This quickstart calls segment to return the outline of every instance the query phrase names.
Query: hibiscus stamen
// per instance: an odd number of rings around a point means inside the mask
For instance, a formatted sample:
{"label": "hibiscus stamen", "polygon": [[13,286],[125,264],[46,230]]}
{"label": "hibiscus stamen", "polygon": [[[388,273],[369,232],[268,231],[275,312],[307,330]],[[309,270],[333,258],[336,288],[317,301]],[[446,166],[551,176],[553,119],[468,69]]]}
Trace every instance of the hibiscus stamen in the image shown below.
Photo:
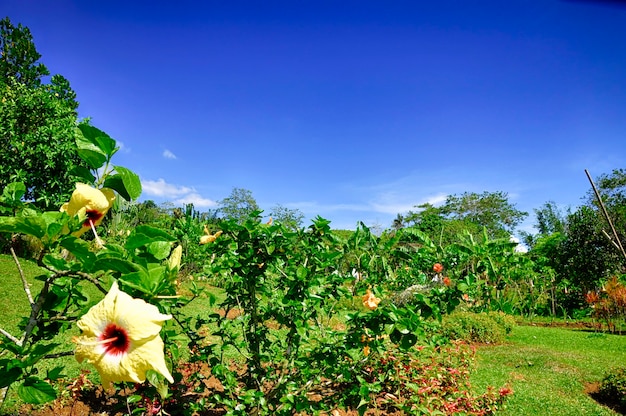
{"label": "hibiscus stamen", "polygon": [[87,222],[88,221],[91,228],[94,234],[99,247],[104,247],[104,245],[102,241],[99,237],[96,231],[94,223],[91,218],[88,218]]}

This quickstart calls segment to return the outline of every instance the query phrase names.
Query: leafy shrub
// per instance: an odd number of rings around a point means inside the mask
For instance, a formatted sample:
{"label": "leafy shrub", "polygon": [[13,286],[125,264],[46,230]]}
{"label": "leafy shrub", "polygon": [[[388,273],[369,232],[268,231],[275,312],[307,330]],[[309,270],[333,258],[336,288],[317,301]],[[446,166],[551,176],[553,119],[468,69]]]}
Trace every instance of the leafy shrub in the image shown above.
{"label": "leafy shrub", "polygon": [[461,342],[440,348],[419,347],[415,350],[403,351],[383,351],[380,356],[374,355],[364,363],[361,389],[366,387],[370,394],[370,401],[366,407],[390,411],[403,411],[407,414],[445,414],[490,415],[502,408],[508,395],[512,394],[512,390],[506,386],[496,390],[490,386],[484,394],[473,394],[469,379],[475,356],[475,349]]}
{"label": "leafy shrub", "polygon": [[622,411],[626,410],[626,367],[619,367],[613,369],[606,374],[600,385],[598,393],[598,399],[603,402],[608,403],[614,403],[620,407]]}
{"label": "leafy shrub", "polygon": [[504,341],[506,335],[510,333],[515,325],[515,321],[512,317],[501,312],[476,313],[470,312],[457,312],[443,318],[441,330],[444,336],[454,340],[460,340],[469,342],[490,343],[500,343]]}

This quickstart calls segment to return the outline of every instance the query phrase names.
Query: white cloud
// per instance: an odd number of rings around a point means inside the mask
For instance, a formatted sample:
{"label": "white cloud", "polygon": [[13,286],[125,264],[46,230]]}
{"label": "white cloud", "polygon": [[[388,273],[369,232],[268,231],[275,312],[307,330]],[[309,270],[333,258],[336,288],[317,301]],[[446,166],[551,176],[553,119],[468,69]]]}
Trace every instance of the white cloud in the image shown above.
{"label": "white cloud", "polygon": [[132,150],[128,147],[126,147],[124,143],[120,141],[116,141],[116,143],[119,148],[119,152],[124,153],[130,153],[131,151]]}
{"label": "white cloud", "polygon": [[164,157],[168,159],[177,159],[176,155],[174,153],[167,149],[165,149],[162,154],[163,156]]}
{"label": "white cloud", "polygon": [[195,193],[195,189],[189,187],[170,184],[165,182],[166,181],[160,177],[157,181],[147,180],[141,180],[143,191],[148,195],[166,198],[179,198],[184,195]]}
{"label": "white cloud", "polygon": [[402,198],[397,198],[392,196],[382,197],[376,200],[380,202],[374,202],[371,204],[373,211],[388,214],[398,214],[405,213],[412,210],[415,211],[417,206],[428,203],[435,206],[446,201],[447,195],[443,194],[436,194],[423,198],[420,200],[407,202],[406,200],[397,200]]}
{"label": "white cloud", "polygon": [[161,198],[169,201],[177,205],[180,205],[192,203],[197,208],[205,208],[214,207],[218,205],[216,201],[203,197],[192,187],[171,184],[166,182],[164,179],[160,178],[156,181],[150,180],[142,180],[142,187],[145,194],[151,196]]}
{"label": "white cloud", "polygon": [[195,208],[206,208],[215,207],[218,205],[216,201],[203,197],[197,193],[191,193],[184,196],[174,201],[174,203],[178,205],[189,204],[193,204]]}

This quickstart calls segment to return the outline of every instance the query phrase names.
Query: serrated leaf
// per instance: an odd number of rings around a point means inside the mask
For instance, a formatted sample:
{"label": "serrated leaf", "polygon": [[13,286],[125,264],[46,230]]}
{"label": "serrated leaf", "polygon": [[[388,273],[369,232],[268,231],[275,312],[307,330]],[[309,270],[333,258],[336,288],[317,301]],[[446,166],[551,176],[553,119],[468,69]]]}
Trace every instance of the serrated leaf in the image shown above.
{"label": "serrated leaf", "polygon": [[141,195],[142,189],[141,182],[138,175],[128,169],[124,167],[118,166],[114,166],[115,171],[121,176],[124,186],[127,191],[129,196],[133,200],[137,199]]}
{"label": "serrated leaf", "polygon": [[97,145],[93,143],[82,135],[78,133],[76,139],[77,148],[77,152],[81,158],[88,164],[90,168],[95,170],[101,168],[106,163],[107,159],[107,155],[103,153],[101,149]]}
{"label": "serrated leaf", "polygon": [[78,127],[84,139],[88,141],[98,149],[98,150],[109,158],[117,151],[116,141],[110,137],[107,133],[95,127],[85,123],[81,123]]}
{"label": "serrated leaf", "polygon": [[48,383],[36,377],[30,377],[25,380],[23,384],[18,387],[18,395],[25,403],[34,404],[43,404],[56,399],[57,395],[53,387]]}

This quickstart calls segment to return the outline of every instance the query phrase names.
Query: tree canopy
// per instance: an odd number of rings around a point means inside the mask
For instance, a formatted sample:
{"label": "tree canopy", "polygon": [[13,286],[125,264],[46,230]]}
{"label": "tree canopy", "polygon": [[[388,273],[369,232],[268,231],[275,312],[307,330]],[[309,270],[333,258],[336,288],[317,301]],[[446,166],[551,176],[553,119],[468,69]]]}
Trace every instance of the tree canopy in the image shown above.
{"label": "tree canopy", "polygon": [[0,21],[0,94],[0,189],[12,182],[24,182],[27,191],[24,197],[43,209],[57,207],[72,193],[77,177],[73,174],[79,167],[87,167],[76,152],[77,102],[75,93],[66,79],[60,75],[53,75],[49,83],[43,83],[42,77],[49,75],[48,69],[38,61],[41,56],[36,49],[29,29],[20,25],[14,27],[6,17]]}

